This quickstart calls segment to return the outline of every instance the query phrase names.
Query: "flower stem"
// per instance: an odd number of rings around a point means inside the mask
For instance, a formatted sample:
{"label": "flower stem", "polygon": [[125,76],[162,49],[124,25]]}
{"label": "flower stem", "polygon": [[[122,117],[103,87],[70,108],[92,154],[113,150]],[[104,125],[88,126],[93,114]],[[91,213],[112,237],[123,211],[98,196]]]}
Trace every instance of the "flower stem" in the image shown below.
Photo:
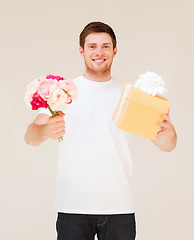
{"label": "flower stem", "polygon": [[[48,107],[49,111],[51,112],[52,116],[58,116],[58,111],[53,111],[49,105]],[[60,143],[63,139],[63,136],[58,139]]]}
{"label": "flower stem", "polygon": [[52,115],[53,116],[57,116],[58,115],[58,111],[53,111],[49,105],[48,108],[50,111]]}

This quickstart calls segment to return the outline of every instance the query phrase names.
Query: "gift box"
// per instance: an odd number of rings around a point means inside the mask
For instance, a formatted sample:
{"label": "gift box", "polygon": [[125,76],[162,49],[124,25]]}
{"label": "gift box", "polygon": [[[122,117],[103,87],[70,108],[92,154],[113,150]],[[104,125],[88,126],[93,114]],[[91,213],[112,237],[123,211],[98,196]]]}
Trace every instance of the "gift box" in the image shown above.
{"label": "gift box", "polygon": [[119,128],[120,129],[142,136],[152,140],[154,140],[156,135],[160,128],[161,127],[157,124],[162,121],[162,115],[166,114],[169,110],[170,106],[170,102],[166,99],[159,96],[154,96],[143,91],[137,88],[126,82],[123,87],[122,93],[118,103],[112,119],[114,120]]}

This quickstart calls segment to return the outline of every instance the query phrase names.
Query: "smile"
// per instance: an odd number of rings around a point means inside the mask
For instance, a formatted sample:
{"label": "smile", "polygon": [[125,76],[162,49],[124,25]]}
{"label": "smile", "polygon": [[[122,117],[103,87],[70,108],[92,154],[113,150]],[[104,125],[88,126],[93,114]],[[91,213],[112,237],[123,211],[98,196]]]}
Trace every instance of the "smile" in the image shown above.
{"label": "smile", "polygon": [[101,63],[107,60],[105,59],[93,59],[91,60],[97,63]]}

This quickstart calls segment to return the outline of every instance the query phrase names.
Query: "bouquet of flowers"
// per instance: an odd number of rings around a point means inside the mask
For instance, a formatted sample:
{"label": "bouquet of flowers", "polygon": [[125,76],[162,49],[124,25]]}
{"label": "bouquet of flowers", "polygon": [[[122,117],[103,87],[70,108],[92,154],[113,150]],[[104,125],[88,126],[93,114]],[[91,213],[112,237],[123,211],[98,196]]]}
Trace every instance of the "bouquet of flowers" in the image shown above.
{"label": "bouquet of flowers", "polygon": [[[49,74],[50,75],[40,77],[35,79],[29,85],[28,83],[27,89],[24,100],[29,108],[33,110],[37,110],[40,108],[48,108],[53,116],[57,116],[59,110],[64,110],[67,106],[67,104],[70,104],[73,100],[77,98],[77,89],[72,79],[66,79],[62,77]],[[62,136],[59,140],[59,141],[63,140]]]}

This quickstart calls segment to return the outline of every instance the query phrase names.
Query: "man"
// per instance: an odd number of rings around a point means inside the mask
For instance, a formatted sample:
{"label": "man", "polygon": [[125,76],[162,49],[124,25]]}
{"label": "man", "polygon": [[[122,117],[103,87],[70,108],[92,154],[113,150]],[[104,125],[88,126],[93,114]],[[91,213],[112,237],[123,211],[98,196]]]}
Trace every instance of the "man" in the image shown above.
{"label": "man", "polygon": [[[110,26],[101,22],[90,22],[83,30],[80,35],[80,46],[79,51],[85,63],[85,69],[84,74],[74,79],[79,95],[78,99],[71,104],[64,113],[60,112],[59,116],[51,117],[49,111],[42,109],[33,122],[28,126],[25,137],[26,143],[33,145],[39,145],[49,138],[56,139],[64,135],[64,140],[59,144],[57,184],[57,195],[56,206],[58,213],[57,226],[58,240],[80,240],[93,239],[96,233],[99,240],[134,240],[136,235],[135,218],[132,193],[132,161],[129,147],[132,134],[118,129],[112,120],[112,117],[122,91],[123,83],[111,77],[111,67],[113,60],[117,53],[116,40],[115,34]],[[176,145],[176,133],[173,126],[170,121],[169,114],[163,116],[163,122],[159,123],[160,130],[153,142],[163,151],[171,151]]]}

